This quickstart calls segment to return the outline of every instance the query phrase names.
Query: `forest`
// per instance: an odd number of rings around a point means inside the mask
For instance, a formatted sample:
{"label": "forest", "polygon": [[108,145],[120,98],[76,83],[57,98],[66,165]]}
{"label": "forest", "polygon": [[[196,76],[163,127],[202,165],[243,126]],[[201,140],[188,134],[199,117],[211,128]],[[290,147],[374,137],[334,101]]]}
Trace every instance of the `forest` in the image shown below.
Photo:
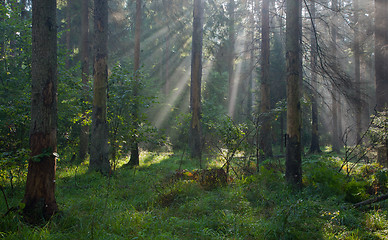
{"label": "forest", "polygon": [[388,239],[388,0],[73,0],[0,0],[0,239],[307,239]]}

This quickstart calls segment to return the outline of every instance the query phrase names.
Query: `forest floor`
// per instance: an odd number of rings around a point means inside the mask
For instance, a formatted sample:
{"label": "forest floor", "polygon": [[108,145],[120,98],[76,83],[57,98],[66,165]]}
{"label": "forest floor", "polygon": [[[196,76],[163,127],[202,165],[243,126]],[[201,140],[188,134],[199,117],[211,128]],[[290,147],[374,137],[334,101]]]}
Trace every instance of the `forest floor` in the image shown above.
{"label": "forest floor", "polygon": [[[58,162],[56,199],[62,212],[40,227],[30,226],[23,222],[16,211],[3,216],[8,209],[2,196],[0,202],[0,239],[240,239],[388,239],[388,201],[355,209],[352,204],[385,192],[388,185],[387,171],[373,164],[358,166],[350,176],[346,176],[347,165],[340,173],[341,158],[329,154],[306,156],[303,161],[303,190],[297,191],[287,186],[284,180],[284,159],[265,162],[257,174],[248,162],[244,162],[244,167],[235,167],[230,170],[232,177],[225,186],[219,179],[223,176],[211,177],[204,181],[198,181],[198,164],[185,158],[182,154],[146,152],[141,154],[141,165],[133,169],[123,166],[124,160],[117,163],[117,168],[109,178],[96,173],[88,172],[88,163],[71,164],[63,160]],[[24,190],[24,183],[15,184],[13,191],[7,186],[5,192],[10,206],[18,206],[22,198]],[[221,159],[214,157],[206,160],[209,167],[214,168],[219,167],[222,163]]]}

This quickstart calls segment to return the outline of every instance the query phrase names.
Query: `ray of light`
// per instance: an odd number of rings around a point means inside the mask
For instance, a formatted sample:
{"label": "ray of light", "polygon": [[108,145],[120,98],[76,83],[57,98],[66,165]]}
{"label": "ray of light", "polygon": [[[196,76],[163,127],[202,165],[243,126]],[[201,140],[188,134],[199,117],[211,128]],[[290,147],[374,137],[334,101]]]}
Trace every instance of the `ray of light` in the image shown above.
{"label": "ray of light", "polygon": [[184,92],[184,91],[188,86],[188,84],[190,80],[190,62],[191,58],[186,56],[178,68],[173,74],[171,77],[173,79],[180,79],[176,84],[173,89],[171,93],[169,94],[168,98],[156,115],[154,119],[155,125],[157,128],[161,127],[167,118],[168,114],[172,111],[176,102]]}
{"label": "ray of light", "polygon": [[[233,116],[233,114],[235,111],[237,101],[237,97],[241,78],[242,62],[243,61],[238,61],[236,67],[236,69],[234,73],[234,79],[233,83],[232,90],[228,107],[228,110],[229,116]],[[244,50],[244,39],[247,38],[245,28],[242,32],[237,35],[241,36],[236,39],[235,47],[236,51],[236,53],[242,53]]]}

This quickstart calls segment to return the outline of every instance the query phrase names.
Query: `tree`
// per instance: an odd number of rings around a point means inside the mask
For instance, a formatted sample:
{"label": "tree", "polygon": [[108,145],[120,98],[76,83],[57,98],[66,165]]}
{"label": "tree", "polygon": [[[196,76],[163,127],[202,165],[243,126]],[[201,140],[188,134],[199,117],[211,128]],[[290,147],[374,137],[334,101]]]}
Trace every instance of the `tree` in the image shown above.
{"label": "tree", "polygon": [[312,110],[311,115],[312,121],[311,138],[310,153],[317,153],[321,152],[320,147],[319,141],[318,120],[319,113],[318,112],[318,107],[316,90],[317,82],[317,42],[315,28],[316,9],[315,4],[315,0],[311,1],[310,9],[312,28],[310,40],[311,49],[310,50],[311,80],[312,92],[311,96]]}
{"label": "tree", "polygon": [[[137,99],[138,91],[138,87],[140,79],[140,72],[139,74],[140,66],[140,48],[141,26],[141,8],[142,0],[136,0],[136,9],[135,38],[134,61],[134,89],[133,93],[136,100]],[[132,166],[139,166],[139,154],[138,141],[136,137],[139,126],[139,103],[135,102],[133,106],[132,112],[134,129],[133,136],[131,140],[131,155],[129,164]]]}
{"label": "tree", "polygon": [[201,126],[200,122],[201,116],[201,89],[202,67],[202,56],[203,34],[203,0],[194,0],[193,21],[192,47],[191,66],[191,77],[190,100],[190,108],[192,116],[190,126],[190,137],[191,157],[201,159]]}
{"label": "tree", "polygon": [[228,66],[229,94],[228,92],[229,104],[229,116],[234,117],[234,108],[235,102],[237,95],[237,86],[235,86],[234,71],[235,46],[235,1],[233,0],[229,0],[228,7],[228,13],[229,17],[228,26],[228,30],[229,38],[227,44],[228,57],[227,62]]}
{"label": "tree", "polygon": [[301,49],[300,44],[300,20],[301,14],[300,1],[291,0],[287,0],[286,5],[287,14],[286,17],[286,51],[287,73],[287,122],[286,151],[286,180],[291,184],[297,187],[301,185],[302,178],[301,157],[301,138],[300,99],[300,61],[301,63],[300,53]]}
{"label": "tree", "polygon": [[[331,135],[332,150],[337,153],[339,153],[341,145],[340,141],[339,112],[339,94],[336,86],[333,82],[331,91],[332,99],[332,137]],[[333,54],[334,62],[337,62],[337,56],[336,58],[337,52],[337,34],[338,34],[336,25],[334,25],[338,22],[336,17],[334,17],[331,24],[331,47]],[[332,0],[331,2],[332,6],[331,7],[333,12],[335,16],[338,14],[338,0]]]}
{"label": "tree", "polygon": [[[388,105],[388,96],[387,92],[388,86],[388,70],[387,66],[388,62],[388,52],[387,48],[388,44],[388,2],[384,0],[375,0],[375,70],[376,92],[376,97],[377,111],[387,111]],[[379,148],[378,152],[378,160],[383,166],[388,167],[388,139],[383,144],[384,146]]]}
{"label": "tree", "polygon": [[57,152],[57,51],[56,0],[33,0],[32,5],[32,83],[31,106],[31,117],[30,140],[31,157],[28,164],[28,171],[25,192],[23,202],[25,206],[23,210],[23,214],[27,222],[35,224],[41,222],[42,216],[47,220],[51,217],[58,211],[58,207],[55,197],[55,180]]}
{"label": "tree", "polygon": [[89,126],[86,122],[87,118],[86,108],[85,105],[88,100],[88,93],[89,87],[88,89],[89,71],[89,0],[82,0],[81,17],[81,30],[82,40],[80,49],[81,53],[81,58],[82,80],[83,88],[84,92],[83,97],[84,95],[82,106],[83,104],[83,112],[84,116],[81,122],[81,128],[79,148],[79,157],[81,160],[85,159],[87,152],[88,154],[89,136]]}
{"label": "tree", "polygon": [[[353,22],[354,26],[354,34],[353,47],[355,71],[354,76],[355,79],[356,97],[361,100],[361,69],[360,58],[361,52],[360,45],[359,12],[360,11],[359,4],[359,0],[354,0],[353,3],[354,18]],[[356,141],[358,144],[361,140],[362,122],[362,104],[357,104],[355,114],[356,112],[356,137],[357,137]]]}
{"label": "tree", "polygon": [[261,96],[260,111],[261,117],[260,142],[260,149],[262,153],[261,160],[273,156],[272,149],[271,119],[270,115],[271,103],[271,98],[269,82],[270,62],[270,42],[269,33],[270,29],[269,20],[269,0],[263,0],[262,11],[262,33],[261,56],[261,83],[260,92]]}
{"label": "tree", "polygon": [[94,0],[94,82],[93,89],[94,95],[93,99],[92,122],[91,137],[90,162],[89,169],[97,171],[107,175],[110,170],[108,155],[108,135],[107,112],[107,87],[108,77],[107,60],[108,56],[107,51],[108,27],[108,5],[107,0]]}

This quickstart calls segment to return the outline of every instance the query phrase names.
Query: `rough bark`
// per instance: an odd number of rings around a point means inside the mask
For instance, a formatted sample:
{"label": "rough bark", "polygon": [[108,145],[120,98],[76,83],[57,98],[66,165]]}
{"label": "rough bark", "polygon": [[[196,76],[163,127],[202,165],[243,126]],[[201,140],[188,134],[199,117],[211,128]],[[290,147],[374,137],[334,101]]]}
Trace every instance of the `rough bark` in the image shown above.
{"label": "rough bark", "polygon": [[260,109],[261,119],[260,140],[261,160],[272,157],[273,156],[272,149],[271,116],[270,118],[271,103],[271,99],[269,79],[270,63],[270,44],[269,33],[270,29],[269,20],[269,0],[263,0],[262,9],[262,33],[261,56],[261,83],[260,87],[261,99]]}
{"label": "rough bark", "polygon": [[203,23],[203,0],[194,0],[193,23],[192,49],[191,70],[190,105],[192,116],[190,127],[190,140],[191,156],[192,158],[201,159],[201,127],[200,123],[201,115],[201,89],[202,67],[202,57]]}
{"label": "rough bark", "polygon": [[33,224],[39,224],[44,219],[48,220],[51,217],[58,211],[58,207],[55,197],[55,184],[57,141],[56,137],[57,131],[57,48],[56,4],[56,0],[34,0],[32,3],[32,72],[31,115],[30,141],[31,157],[29,160],[27,178],[24,198],[22,202],[26,205],[23,210],[23,215],[26,221]]}
{"label": "rough bark", "polygon": [[89,90],[88,84],[89,78],[89,0],[82,0],[81,17],[81,39],[82,37],[81,44],[81,70],[82,74],[83,94],[83,108],[84,116],[81,122],[81,128],[79,148],[79,159],[84,160],[88,152],[89,140],[89,126],[85,123],[88,116],[86,116],[86,103],[89,102],[88,92]]}
{"label": "rough bark", "polygon": [[[311,95],[312,111],[312,123],[311,136],[312,134],[310,149],[310,153],[317,153],[321,152],[319,143],[318,118],[319,114],[318,110],[317,93],[316,95],[317,87],[317,52],[316,33],[312,29],[310,38],[311,50],[310,54],[311,58],[310,66],[311,64],[311,84],[313,91]],[[310,7],[311,20],[312,24],[315,24],[316,11],[315,2],[316,1],[312,1]]]}
{"label": "rough bark", "polygon": [[[134,61],[134,89],[133,94],[135,99],[135,103],[132,110],[133,122],[133,126],[136,133],[139,126],[139,111],[138,92],[140,77],[139,71],[140,69],[140,50],[141,28],[141,10],[142,0],[136,0],[136,9],[135,38]],[[131,156],[130,160],[129,165],[134,166],[139,166],[139,155],[138,140],[134,133],[133,135],[131,149]]]}
{"label": "rough bark", "polygon": [[108,76],[107,61],[108,55],[107,51],[108,25],[108,5],[107,0],[94,0],[94,83],[93,88],[94,96],[93,100],[92,119],[91,137],[90,162],[89,169],[91,170],[98,171],[104,174],[108,174],[110,170],[110,166],[108,156],[108,134],[107,111],[107,90]]}
{"label": "rough bark", "polygon": [[[387,69],[388,61],[388,30],[387,32],[388,24],[388,1],[382,0],[375,0],[375,71],[376,93],[376,99],[377,111],[382,111],[388,107],[388,96],[387,92],[388,86],[388,67]],[[388,143],[386,142],[383,146],[378,149],[378,159],[379,163],[388,168]]]}
{"label": "rough bark", "polygon": [[300,108],[301,108],[300,101],[300,61],[302,61],[300,57],[300,21],[299,19],[301,15],[300,10],[300,1],[291,0],[287,0],[286,5],[287,12],[286,23],[286,53],[287,75],[287,122],[286,151],[286,180],[294,186],[299,187],[301,186],[302,175],[301,160],[301,131]]}

